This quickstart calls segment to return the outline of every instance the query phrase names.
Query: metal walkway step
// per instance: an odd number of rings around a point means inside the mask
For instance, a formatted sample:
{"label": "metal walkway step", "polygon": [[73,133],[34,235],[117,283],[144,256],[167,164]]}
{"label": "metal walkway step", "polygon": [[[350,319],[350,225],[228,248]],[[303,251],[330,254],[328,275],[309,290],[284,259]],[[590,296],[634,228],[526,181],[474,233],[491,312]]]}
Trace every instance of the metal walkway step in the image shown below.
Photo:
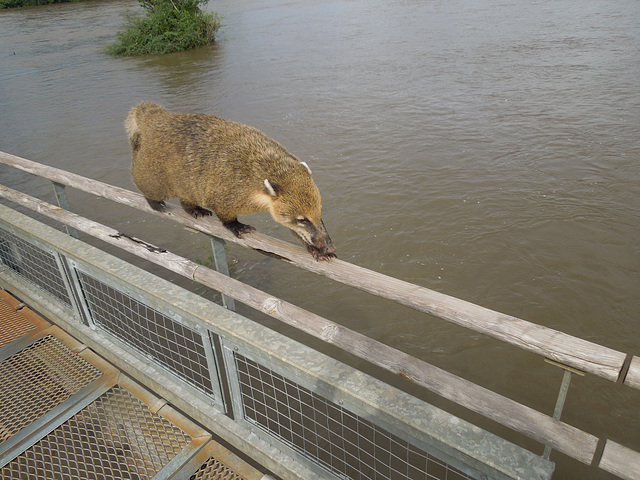
{"label": "metal walkway step", "polygon": [[74,478],[93,479],[183,479],[255,480],[263,478],[263,474],[211,439],[212,435],[95,354],[56,326],[50,324],[6,292],[0,290],[0,478],[9,480]]}

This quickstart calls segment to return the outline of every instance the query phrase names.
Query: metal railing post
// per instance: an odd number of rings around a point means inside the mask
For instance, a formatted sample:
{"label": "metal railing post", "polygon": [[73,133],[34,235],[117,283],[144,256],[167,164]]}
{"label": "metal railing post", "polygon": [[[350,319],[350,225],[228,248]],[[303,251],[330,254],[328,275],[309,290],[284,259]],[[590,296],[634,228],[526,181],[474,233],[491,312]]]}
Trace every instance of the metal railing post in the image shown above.
{"label": "metal railing post", "polygon": [[[563,410],[573,373],[584,376],[584,372],[572,368],[549,359],[545,359],[546,362],[563,369],[563,376],[555,407],[554,409],[553,418],[559,421]],[[552,449],[549,445],[546,445],[543,453],[543,457],[549,461]]]}
{"label": "metal railing post", "polygon": [[[227,276],[230,276],[226,254],[225,245],[225,241],[217,237],[210,236],[214,262],[216,271]],[[222,293],[222,303],[224,307],[232,311],[235,311],[235,303],[234,299]]]}
{"label": "metal railing post", "polygon": [[[53,186],[58,205],[62,208],[66,210],[71,211],[70,206],[66,192],[65,185],[52,181]],[[74,228],[67,225],[65,227],[67,234],[77,239],[79,239],[78,231]]]}

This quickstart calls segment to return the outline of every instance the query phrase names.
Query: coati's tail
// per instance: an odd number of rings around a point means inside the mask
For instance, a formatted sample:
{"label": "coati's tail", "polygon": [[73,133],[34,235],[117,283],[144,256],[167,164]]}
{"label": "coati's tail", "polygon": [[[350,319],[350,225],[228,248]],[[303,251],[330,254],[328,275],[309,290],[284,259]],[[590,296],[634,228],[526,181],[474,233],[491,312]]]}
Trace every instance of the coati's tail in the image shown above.
{"label": "coati's tail", "polygon": [[160,106],[148,101],[143,101],[132,108],[125,121],[125,125],[132,151],[135,152],[139,149],[140,143],[140,132],[141,134],[140,124],[148,114],[164,111],[163,107]]}
{"label": "coati's tail", "polygon": [[125,121],[125,127],[129,140],[131,147],[133,152],[137,151],[139,147],[139,136],[140,134],[138,125],[136,121],[136,111],[138,107],[137,106],[132,108],[127,117]]}

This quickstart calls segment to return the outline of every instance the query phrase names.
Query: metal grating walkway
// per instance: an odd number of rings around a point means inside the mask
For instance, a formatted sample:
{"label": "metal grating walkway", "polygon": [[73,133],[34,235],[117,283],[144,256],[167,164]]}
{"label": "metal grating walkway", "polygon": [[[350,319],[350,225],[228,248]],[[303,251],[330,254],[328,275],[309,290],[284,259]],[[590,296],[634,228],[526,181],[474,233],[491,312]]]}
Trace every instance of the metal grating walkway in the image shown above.
{"label": "metal grating walkway", "polygon": [[115,478],[128,479],[151,478],[188,444],[192,438],[163,418],[152,414],[145,405],[120,386],[115,386],[110,389],[9,463],[2,471],[3,478],[22,478],[26,472],[29,478],[106,478],[110,475]]}
{"label": "metal grating walkway", "polygon": [[48,323],[5,291],[0,291],[0,479],[55,479],[59,478],[120,479],[183,478],[217,480],[255,480],[263,478],[262,474],[211,439],[211,435],[116,369],[57,327]]}
{"label": "metal grating walkway", "polygon": [[0,439],[5,441],[77,393],[103,374],[88,362],[81,358],[72,354],[68,347],[51,335],[47,335],[29,346],[0,363],[0,377],[2,385],[0,392],[0,424],[2,428]]}

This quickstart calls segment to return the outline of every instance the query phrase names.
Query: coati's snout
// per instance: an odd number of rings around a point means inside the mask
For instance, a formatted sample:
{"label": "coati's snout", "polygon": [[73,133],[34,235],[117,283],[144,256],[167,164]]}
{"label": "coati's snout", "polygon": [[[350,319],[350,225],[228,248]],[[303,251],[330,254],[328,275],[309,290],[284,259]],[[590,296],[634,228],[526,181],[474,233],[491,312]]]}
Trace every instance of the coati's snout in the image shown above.
{"label": "coati's snout", "polygon": [[284,185],[274,185],[266,178],[264,183],[270,198],[269,210],[276,221],[289,228],[306,245],[307,249],[317,261],[329,261],[334,258],[336,249],[325,227],[321,217],[321,203],[319,191],[309,176],[309,182],[301,182],[299,178],[294,184]]}
{"label": "coati's snout", "polygon": [[331,258],[336,257],[335,253],[336,249],[324,226],[322,218],[316,226],[307,217],[300,217],[295,219],[296,227],[294,228],[287,224],[294,234],[300,238],[306,245],[308,250],[317,261],[321,260],[330,261]]}

